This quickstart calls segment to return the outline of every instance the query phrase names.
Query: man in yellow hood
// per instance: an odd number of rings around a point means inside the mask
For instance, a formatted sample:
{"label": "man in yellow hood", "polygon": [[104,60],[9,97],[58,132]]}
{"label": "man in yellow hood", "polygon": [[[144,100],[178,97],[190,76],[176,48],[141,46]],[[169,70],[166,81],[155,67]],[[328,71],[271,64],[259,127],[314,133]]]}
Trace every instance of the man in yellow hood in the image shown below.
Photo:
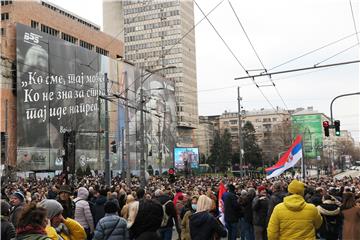
{"label": "man in yellow hood", "polygon": [[306,203],[303,197],[304,195],[304,183],[294,179],[288,186],[288,191],[290,195],[284,198],[284,202],[277,205],[274,210],[270,218],[267,230],[268,236],[268,240],[287,240],[292,239],[311,240],[315,239],[316,231],[322,224],[322,218],[316,207],[312,204]]}

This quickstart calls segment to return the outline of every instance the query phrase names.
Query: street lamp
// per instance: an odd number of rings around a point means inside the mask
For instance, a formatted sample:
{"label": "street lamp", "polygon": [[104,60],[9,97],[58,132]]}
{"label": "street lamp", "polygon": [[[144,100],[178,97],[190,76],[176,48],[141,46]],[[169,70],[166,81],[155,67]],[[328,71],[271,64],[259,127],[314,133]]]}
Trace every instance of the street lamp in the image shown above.
{"label": "street lamp", "polygon": [[[148,73],[141,75],[140,81],[140,154],[141,152],[140,161],[140,185],[143,189],[146,185],[145,172],[145,147],[144,122],[144,103],[143,88],[143,84],[146,80],[150,78],[151,75],[159,71],[167,69],[172,69],[177,67],[173,66],[167,66],[169,67],[165,67],[150,71],[148,69]],[[146,76],[145,80],[143,78]],[[145,75],[148,74],[148,76]]]}

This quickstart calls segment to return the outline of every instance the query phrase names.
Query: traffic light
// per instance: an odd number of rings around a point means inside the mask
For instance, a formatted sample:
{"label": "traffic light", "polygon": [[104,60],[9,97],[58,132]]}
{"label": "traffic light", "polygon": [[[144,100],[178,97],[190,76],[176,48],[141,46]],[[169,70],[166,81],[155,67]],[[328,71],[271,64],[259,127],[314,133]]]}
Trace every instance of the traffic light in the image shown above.
{"label": "traffic light", "polygon": [[330,126],[329,121],[323,121],[323,125],[324,131],[326,137],[329,137],[329,128]]}
{"label": "traffic light", "polygon": [[111,144],[111,152],[116,153],[117,151],[117,146],[115,141],[112,141]]}
{"label": "traffic light", "polygon": [[335,134],[336,136],[340,136],[340,121],[339,120],[335,120],[334,123],[335,130]]}

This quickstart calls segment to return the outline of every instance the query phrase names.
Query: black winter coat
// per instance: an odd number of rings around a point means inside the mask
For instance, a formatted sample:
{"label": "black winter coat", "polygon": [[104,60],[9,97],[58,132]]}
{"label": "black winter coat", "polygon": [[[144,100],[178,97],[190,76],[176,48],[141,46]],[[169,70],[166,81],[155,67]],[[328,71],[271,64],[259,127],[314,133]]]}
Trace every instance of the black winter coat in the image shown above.
{"label": "black winter coat", "polygon": [[195,213],[190,216],[190,220],[189,222],[191,239],[194,240],[208,240],[212,239],[215,233],[219,236],[221,237],[225,237],[227,236],[227,232],[224,226],[213,216],[208,212],[204,211],[205,212],[201,212]]}
{"label": "black winter coat", "polygon": [[12,223],[5,219],[5,217],[2,217],[1,220],[1,240],[9,240],[13,238],[15,238],[16,235],[15,228]]}
{"label": "black winter coat", "polygon": [[329,240],[336,240],[340,238],[342,233],[343,216],[342,215],[339,207],[335,204],[322,204],[317,207],[322,217],[323,217],[323,221],[321,226],[318,231],[318,234],[321,238]]}
{"label": "black winter coat", "polygon": [[101,218],[103,218],[105,215],[104,205],[107,200],[106,196],[104,196],[100,195],[99,197],[95,199],[94,203],[94,213],[95,211],[94,220],[95,224],[97,224]]}
{"label": "black winter coat", "polygon": [[224,193],[223,197],[224,205],[224,214],[225,222],[230,223],[234,223],[239,221],[240,213],[240,206],[239,206],[237,197],[234,193],[230,192],[226,192],[228,193]]}
{"label": "black winter coat", "polygon": [[280,192],[275,192],[270,196],[269,201],[267,216],[267,222],[269,222],[269,220],[273,211],[276,205],[282,202],[283,202],[284,197],[288,194],[286,192],[278,191]]}
{"label": "black winter coat", "polygon": [[253,212],[253,224],[256,226],[266,227],[266,223],[268,208],[268,203],[269,201],[267,197],[260,197],[260,199],[257,195],[253,200],[252,204]]}

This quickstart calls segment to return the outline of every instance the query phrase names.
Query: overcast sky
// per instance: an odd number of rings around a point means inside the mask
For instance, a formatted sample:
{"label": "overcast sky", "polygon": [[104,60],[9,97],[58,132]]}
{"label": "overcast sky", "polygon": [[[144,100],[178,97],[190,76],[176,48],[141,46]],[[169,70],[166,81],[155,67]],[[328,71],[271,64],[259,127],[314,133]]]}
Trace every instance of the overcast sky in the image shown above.
{"label": "overcast sky", "polygon": [[[272,77],[276,87],[261,87],[264,96],[251,80],[233,80],[237,77],[246,76],[244,69],[249,70],[263,68],[247,39],[230,5],[228,0],[224,0],[208,17],[211,22],[233,52],[237,59],[232,55],[220,38],[205,18],[196,28],[196,49],[199,115],[211,115],[220,114],[226,111],[237,111],[237,86],[240,86],[244,110],[251,110],[263,108],[270,109],[277,106],[289,109],[312,106],[317,110],[329,116],[330,112],[329,108],[331,100],[338,95],[360,91],[359,64],[354,64],[276,75]],[[360,59],[358,41],[349,0],[229,0],[233,7],[252,44],[259,56],[262,63],[269,72],[273,72],[306,67],[310,67],[330,57],[335,56],[320,64],[330,64],[351,61]],[[333,107],[334,118],[340,120],[342,129],[348,129],[356,139],[360,140],[360,97],[357,95],[336,100]],[[49,0],[52,2],[76,14],[102,26],[102,0]],[[222,0],[197,0],[195,1],[206,14]],[[343,38],[352,34],[352,36],[292,62],[276,68],[273,68],[289,60]],[[357,31],[360,31],[359,0],[351,0],[352,7]],[[194,3],[195,15],[195,24],[204,17],[198,7]],[[260,85],[269,85],[269,78],[264,77],[254,79]],[[261,72],[249,72],[255,74]]]}

